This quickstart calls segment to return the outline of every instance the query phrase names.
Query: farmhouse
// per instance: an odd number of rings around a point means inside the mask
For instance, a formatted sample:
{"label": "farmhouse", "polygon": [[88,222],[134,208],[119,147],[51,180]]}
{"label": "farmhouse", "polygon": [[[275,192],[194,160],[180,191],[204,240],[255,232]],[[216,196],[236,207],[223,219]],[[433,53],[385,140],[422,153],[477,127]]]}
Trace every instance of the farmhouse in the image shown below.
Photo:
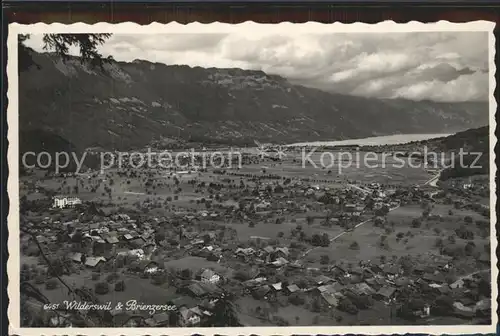
{"label": "farmhouse", "polygon": [[201,273],[200,278],[200,279],[202,282],[214,284],[218,283],[220,280],[220,275],[219,275],[212,270],[210,269],[206,269]]}

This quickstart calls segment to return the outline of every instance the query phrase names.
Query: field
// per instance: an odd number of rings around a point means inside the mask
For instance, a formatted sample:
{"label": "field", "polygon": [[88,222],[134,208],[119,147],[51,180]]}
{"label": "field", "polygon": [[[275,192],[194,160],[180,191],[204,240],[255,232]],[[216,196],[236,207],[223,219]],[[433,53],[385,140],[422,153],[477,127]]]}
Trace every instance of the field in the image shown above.
{"label": "field", "polygon": [[[124,303],[129,300],[136,300],[140,302],[151,304],[164,304],[175,296],[175,288],[167,285],[158,286],[151,284],[149,280],[145,280],[128,274],[120,277],[125,283],[125,290],[120,292],[113,290],[113,284],[110,284],[110,289],[108,293],[103,295],[97,295],[97,299],[102,303],[111,302],[113,307],[119,302]],[[75,288],[83,286],[93,289],[96,283],[106,281],[107,273],[102,273],[98,280],[92,280],[92,272],[87,269],[74,274],[63,276],[62,279]],[[66,300],[72,300],[76,299],[69,295],[67,289],[63,287],[60,283],[58,288],[50,290],[46,289],[44,284],[35,286],[53,303],[62,303]]]}
{"label": "field", "polygon": [[[309,253],[306,259],[310,264],[319,265],[320,256],[328,255],[331,261],[343,261],[354,264],[359,261],[367,261],[383,255],[389,259],[393,257],[410,256],[424,259],[426,255],[433,254],[439,255],[440,251],[436,244],[437,239],[442,239],[447,244],[447,237],[455,234],[455,230],[464,224],[464,216],[471,216],[474,221],[485,218],[471,211],[453,209],[450,205],[436,204],[432,210],[431,214],[442,216],[443,220],[426,220],[419,229],[412,227],[412,220],[421,216],[423,210],[418,206],[404,206],[390,212],[387,217],[387,223],[394,222],[394,228],[389,232],[382,228],[374,226],[372,221],[358,227],[352,232],[348,232],[337,239],[328,247],[322,247],[314,249]],[[489,244],[489,236],[483,237],[477,232],[473,240],[456,239],[455,247],[464,247],[469,240],[475,243],[477,251],[483,251],[485,245]],[[379,245],[382,236],[386,236],[387,247],[383,248]],[[359,245],[357,249],[350,247],[355,242]],[[451,209],[454,215],[448,215]],[[398,240],[398,234],[403,236]],[[475,228],[473,224],[468,227]]]}

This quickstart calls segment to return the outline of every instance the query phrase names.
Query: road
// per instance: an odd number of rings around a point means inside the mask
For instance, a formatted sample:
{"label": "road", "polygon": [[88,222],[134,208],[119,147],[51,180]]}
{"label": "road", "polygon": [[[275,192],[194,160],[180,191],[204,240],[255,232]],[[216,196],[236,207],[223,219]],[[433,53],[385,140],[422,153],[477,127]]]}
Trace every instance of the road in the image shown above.
{"label": "road", "polygon": [[455,281],[462,280],[472,278],[472,276],[477,274],[489,272],[490,270],[490,268],[486,269],[485,269],[477,271],[474,272],[466,275],[461,276]]}
{"label": "road", "polygon": [[[333,242],[340,237],[350,232],[352,232],[357,228],[373,220],[373,218],[371,218],[359,223],[354,226],[353,230],[349,231],[347,230],[342,232],[336,236],[332,238],[330,238],[330,242]],[[309,253],[315,249],[319,248],[321,246],[317,246],[308,250],[302,254],[301,258],[303,258],[309,254]],[[395,210],[399,208],[400,207],[399,205],[395,207],[390,209],[389,208],[389,212]]]}
{"label": "road", "polygon": [[444,170],[440,170],[436,175],[424,183],[424,185],[429,185],[433,187],[437,187],[437,182],[438,182],[441,175],[441,172]]}
{"label": "road", "polygon": [[356,185],[352,184],[348,184],[349,187],[356,189],[366,194],[369,194],[373,191],[366,189],[364,189]]}
{"label": "road", "polygon": [[[436,175],[424,183],[424,185],[430,185],[434,187],[437,187],[437,183],[440,177],[442,170],[440,170]],[[352,184],[348,184],[350,187],[358,190],[364,193],[370,193],[371,191],[362,188],[356,185]],[[343,232],[342,232],[336,236],[330,239],[330,242],[333,242],[340,237],[352,231],[347,231],[347,230]],[[372,219],[368,219],[354,226],[354,230],[355,229],[371,221],[372,221]],[[317,247],[313,247],[302,254],[301,258],[303,258],[309,254],[313,250],[319,248]],[[391,208],[388,212],[395,210],[401,206],[396,206],[398,207]]]}

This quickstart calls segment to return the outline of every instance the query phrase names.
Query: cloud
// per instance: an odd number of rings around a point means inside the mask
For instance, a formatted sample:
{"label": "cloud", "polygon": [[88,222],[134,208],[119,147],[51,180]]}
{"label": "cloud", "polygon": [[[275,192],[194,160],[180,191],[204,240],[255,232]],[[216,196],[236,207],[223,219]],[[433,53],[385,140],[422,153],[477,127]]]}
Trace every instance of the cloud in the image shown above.
{"label": "cloud", "polygon": [[447,82],[444,82],[437,80],[426,81],[408,85],[395,90],[393,97],[417,100],[421,100],[425,99],[439,101],[457,101],[457,94],[461,95],[461,100],[467,101],[484,100],[489,91],[488,92],[489,84],[488,77],[481,73],[473,73],[462,75],[455,79]]}
{"label": "cloud", "polygon": [[[488,100],[488,35],[481,32],[441,32],[397,33],[376,33],[302,34],[300,29],[286,33],[274,34],[271,27],[269,33],[265,38],[250,33],[208,34],[114,35],[99,49],[105,55],[112,55],[116,60],[127,61],[141,59],[168,64],[186,64],[192,66],[252,69],[283,76],[293,83],[338,93],[385,98],[429,99],[443,101]],[[32,36],[27,44],[37,50],[41,49],[41,36]]]}

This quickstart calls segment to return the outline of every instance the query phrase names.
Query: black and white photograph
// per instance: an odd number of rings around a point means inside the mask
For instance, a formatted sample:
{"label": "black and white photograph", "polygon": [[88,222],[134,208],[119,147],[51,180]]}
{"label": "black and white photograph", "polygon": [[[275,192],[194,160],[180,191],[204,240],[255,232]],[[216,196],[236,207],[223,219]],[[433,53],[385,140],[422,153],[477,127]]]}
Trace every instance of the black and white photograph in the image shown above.
{"label": "black and white photograph", "polygon": [[[391,333],[440,333],[495,332],[497,301],[495,159],[494,42],[492,22],[456,23],[313,24],[182,24],[9,25],[9,127],[9,315],[13,332],[27,335],[56,332],[60,327],[72,335],[93,328],[116,328],[126,335],[132,328],[152,335],[167,328],[191,328],[189,333],[214,330],[234,335],[261,329],[257,334],[314,333],[370,333],[391,326]],[[171,329],[168,334],[182,335],[186,330]]]}

